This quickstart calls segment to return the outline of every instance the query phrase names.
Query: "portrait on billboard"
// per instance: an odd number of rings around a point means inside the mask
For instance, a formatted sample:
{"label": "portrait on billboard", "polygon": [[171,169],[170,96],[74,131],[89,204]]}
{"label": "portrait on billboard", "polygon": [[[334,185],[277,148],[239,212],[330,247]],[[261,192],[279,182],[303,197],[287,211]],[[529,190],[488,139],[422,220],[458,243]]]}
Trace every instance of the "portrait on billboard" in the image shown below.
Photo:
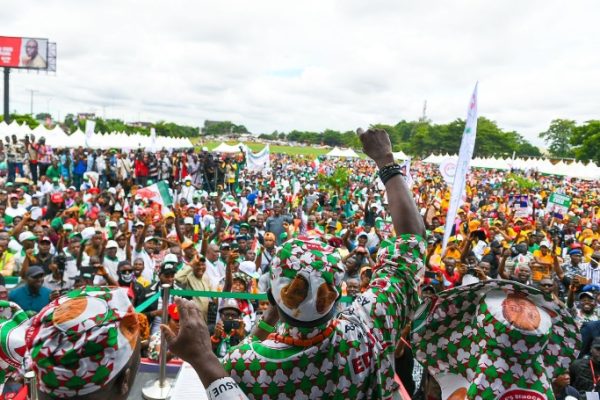
{"label": "portrait on billboard", "polygon": [[23,38],[22,41],[20,64],[19,66],[24,68],[45,69],[47,68],[47,64],[46,60],[47,54],[47,41],[30,38]]}

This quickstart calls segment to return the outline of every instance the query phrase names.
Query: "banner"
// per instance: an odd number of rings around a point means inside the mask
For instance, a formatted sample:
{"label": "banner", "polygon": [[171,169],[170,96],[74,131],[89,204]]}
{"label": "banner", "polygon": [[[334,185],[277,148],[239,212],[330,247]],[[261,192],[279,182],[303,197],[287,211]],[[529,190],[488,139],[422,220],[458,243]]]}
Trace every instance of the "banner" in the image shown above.
{"label": "banner", "polygon": [[477,125],[477,116],[478,112],[477,99],[478,82],[474,89],[469,105],[467,119],[461,142],[458,161],[456,165],[456,169],[453,181],[450,203],[446,219],[442,249],[445,249],[453,227],[462,196],[465,190],[466,176],[473,153],[475,144]]}
{"label": "banner", "polygon": [[17,37],[8,37],[0,36],[0,67],[21,68],[29,69],[46,70],[48,67],[48,39]]}
{"label": "banner", "polygon": [[268,143],[264,149],[259,152],[255,154],[248,149],[246,153],[246,168],[251,171],[262,171],[270,168],[270,149]]}
{"label": "banner", "polygon": [[525,218],[529,216],[533,213],[532,205],[529,200],[530,200],[528,195],[509,195],[508,203],[513,213],[513,217],[518,218]]}
{"label": "banner", "polygon": [[551,213],[555,218],[562,219],[566,216],[570,208],[572,200],[570,197],[565,195],[556,193],[552,193],[549,197],[546,208],[546,212]]}
{"label": "banner", "polygon": [[86,120],[85,131],[85,143],[86,147],[91,147],[92,143],[92,139],[94,135],[95,125],[95,121],[91,120]]}
{"label": "banner", "polygon": [[156,131],[154,127],[153,126],[150,130],[151,142],[150,151],[152,152],[156,152],[157,150],[157,146]]}
{"label": "banner", "polygon": [[440,172],[446,184],[451,185],[453,184],[456,171],[457,161],[453,158],[446,158],[441,162],[439,166]]}
{"label": "banner", "polygon": [[411,162],[411,158],[407,158],[404,162],[400,164],[401,170],[404,175],[404,179],[409,189],[411,189],[414,183],[414,181],[410,173]]}

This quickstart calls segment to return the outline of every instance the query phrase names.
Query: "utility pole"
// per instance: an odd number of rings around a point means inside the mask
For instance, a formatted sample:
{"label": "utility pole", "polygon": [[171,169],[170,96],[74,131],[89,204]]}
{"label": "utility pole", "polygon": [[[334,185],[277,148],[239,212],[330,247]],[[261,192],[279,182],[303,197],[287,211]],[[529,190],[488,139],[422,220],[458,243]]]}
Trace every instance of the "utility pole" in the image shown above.
{"label": "utility pole", "polygon": [[33,111],[34,97],[34,93],[40,92],[37,90],[29,89],[30,93],[30,114],[33,118]]}
{"label": "utility pole", "polygon": [[4,120],[6,124],[10,123],[9,102],[9,84],[10,68],[6,67],[4,69],[4,97],[3,101],[4,107]]}
{"label": "utility pole", "polygon": [[424,103],[422,113],[422,115],[420,119],[421,122],[425,122],[427,121],[427,117],[426,113],[427,109],[427,100],[425,100]]}

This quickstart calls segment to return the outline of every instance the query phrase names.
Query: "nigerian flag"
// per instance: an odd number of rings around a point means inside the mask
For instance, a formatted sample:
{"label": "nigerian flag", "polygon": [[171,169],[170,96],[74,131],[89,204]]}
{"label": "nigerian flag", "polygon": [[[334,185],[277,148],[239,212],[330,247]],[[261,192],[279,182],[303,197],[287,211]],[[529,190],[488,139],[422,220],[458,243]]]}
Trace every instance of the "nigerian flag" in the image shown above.
{"label": "nigerian flag", "polygon": [[169,191],[169,189],[165,181],[160,181],[156,183],[139,190],[136,192],[136,196],[139,195],[150,200],[155,203],[160,205],[161,211],[163,215],[169,212],[169,208],[173,203],[173,199]]}

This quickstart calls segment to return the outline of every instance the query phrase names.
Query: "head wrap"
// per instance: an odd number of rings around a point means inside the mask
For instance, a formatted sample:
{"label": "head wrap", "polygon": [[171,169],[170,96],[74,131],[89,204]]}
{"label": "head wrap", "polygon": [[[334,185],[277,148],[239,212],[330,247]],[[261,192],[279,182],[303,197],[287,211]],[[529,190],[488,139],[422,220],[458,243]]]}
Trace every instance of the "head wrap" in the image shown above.
{"label": "head wrap", "polygon": [[25,332],[28,327],[30,322],[27,315],[16,303],[0,300],[0,385],[4,383],[8,377],[17,376],[22,376],[22,369],[24,355],[26,350],[25,343]]}
{"label": "head wrap", "polygon": [[283,318],[292,325],[310,327],[325,322],[331,318],[335,302],[341,292],[341,284],[344,273],[344,268],[337,250],[318,238],[308,237],[299,237],[285,242],[278,250],[272,261],[270,277],[270,294],[282,313]]}
{"label": "head wrap", "polygon": [[53,301],[34,317],[26,335],[26,341],[34,370],[38,378],[39,390],[55,398],[71,398],[95,392],[103,387],[122,371],[129,361],[137,345],[140,331],[138,320],[133,307],[125,292],[119,289],[104,287],[86,287],[75,290]]}

